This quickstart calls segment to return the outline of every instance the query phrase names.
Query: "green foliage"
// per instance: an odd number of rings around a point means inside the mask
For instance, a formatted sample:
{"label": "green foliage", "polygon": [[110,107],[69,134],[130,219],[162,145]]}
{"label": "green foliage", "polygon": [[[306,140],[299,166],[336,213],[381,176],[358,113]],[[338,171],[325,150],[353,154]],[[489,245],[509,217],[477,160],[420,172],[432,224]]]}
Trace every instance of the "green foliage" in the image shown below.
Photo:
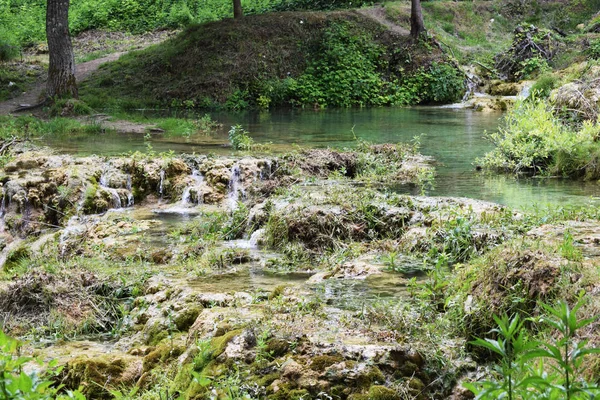
{"label": "green foliage", "polygon": [[56,99],[52,105],[49,110],[49,114],[51,117],[66,116],[76,116],[89,115],[94,111],[84,102],[79,100],[73,99]]}
{"label": "green foliage", "polygon": [[373,1],[365,0],[282,0],[273,6],[274,10],[281,11],[313,10],[330,10],[348,8],[355,8],[373,4]]}
{"label": "green foliage", "polygon": [[542,58],[538,57],[533,57],[520,62],[521,68],[518,74],[519,78],[524,79],[531,79],[536,77],[551,70],[546,60]]}
{"label": "green foliage", "polygon": [[10,43],[5,39],[0,39],[0,62],[3,62],[8,61],[18,56],[19,52],[18,47],[13,45]]}
{"label": "green foliage", "polygon": [[562,256],[566,259],[572,261],[581,261],[583,258],[581,251],[576,247],[575,247],[573,235],[567,230],[564,235],[563,240],[559,248]]}
{"label": "green foliage", "polygon": [[447,261],[452,264],[458,262],[463,262],[468,260],[478,251],[474,243],[472,227],[473,223],[470,219],[459,216],[458,217],[449,219],[445,224],[442,235],[443,239],[442,247],[443,253],[447,258]]}
{"label": "green foliage", "polygon": [[319,107],[341,107],[391,105],[401,105],[421,103],[439,103],[452,102],[460,99],[465,92],[464,77],[450,64],[434,62],[427,68],[421,67],[416,72],[402,76],[393,74],[387,78],[385,72],[388,65],[384,57],[387,50],[384,46],[377,43],[370,32],[353,29],[350,25],[341,23],[330,26],[325,32],[323,43],[312,56],[308,66],[303,74],[291,82],[289,89],[292,104]]}
{"label": "green foliage", "polygon": [[52,381],[43,379],[35,373],[27,373],[22,370],[25,364],[35,361],[32,358],[20,356],[20,346],[19,342],[7,336],[0,329],[0,394],[4,400],[64,400],[68,399],[85,400],[85,397],[78,391],[67,391],[63,394],[59,394],[62,386],[55,387]]}
{"label": "green foliage", "polygon": [[248,132],[239,125],[234,125],[236,126],[232,126],[228,134],[231,145],[234,150],[251,150],[254,145],[254,141],[252,137],[250,137]]}
{"label": "green foliage", "polygon": [[531,92],[534,97],[532,98],[544,99],[549,97],[550,93],[557,85],[559,81],[558,77],[552,74],[545,74],[540,76],[532,87]]}
{"label": "green foliage", "polygon": [[598,60],[600,59],[600,38],[598,38],[592,41],[591,41],[589,46],[586,50],[586,53],[589,59]]}
{"label": "green foliage", "polygon": [[[546,341],[535,341],[528,338],[524,323],[519,316],[495,318],[498,328],[492,331],[498,338],[478,339],[471,343],[483,348],[500,358],[497,368],[498,378],[465,385],[481,400],[504,398],[513,399],[587,399],[594,398],[600,394],[598,387],[583,380],[582,369],[587,355],[600,353],[600,349],[587,347],[587,341],[579,339],[578,331],[595,322],[597,318],[579,319],[576,314],[583,304],[581,300],[571,309],[566,302],[561,301],[554,307],[542,303],[547,315],[540,318],[538,322],[553,330],[557,338]],[[550,360],[546,365],[543,360]]]}
{"label": "green foliage", "polygon": [[465,77],[455,68],[450,64],[434,62],[428,69],[420,68],[417,74],[406,79],[415,89],[415,99],[410,103],[451,103],[460,100],[465,92]]}
{"label": "green foliage", "polygon": [[331,26],[325,31],[322,46],[316,51],[304,73],[291,84],[292,103],[304,105],[343,107],[386,104],[390,100],[385,96],[384,83],[378,73],[380,58],[384,50],[382,46],[376,44],[368,33],[353,31],[348,24],[339,23]]}
{"label": "green foliage", "polygon": [[34,117],[26,116],[22,117],[4,116],[0,116],[0,138],[5,139],[15,138],[28,139],[45,135],[70,135],[78,133],[88,133],[93,134],[101,132],[102,128],[97,124],[86,125],[74,119],[61,117],[55,118],[45,121]]}
{"label": "green foliage", "polygon": [[544,101],[534,97],[530,101],[520,102],[506,115],[503,126],[498,133],[494,133],[488,136],[496,147],[482,158],[477,160],[483,167],[488,169],[513,173],[544,174],[555,174],[593,179],[600,175],[596,161],[600,151],[596,139],[599,133],[600,127],[595,123],[588,121],[578,128],[564,125],[560,119],[554,115],[550,106]]}
{"label": "green foliage", "polygon": [[213,354],[214,350],[212,349],[210,340],[203,340],[197,342],[197,352],[193,359],[193,363],[192,361],[194,371],[200,372],[211,362],[213,358]]}

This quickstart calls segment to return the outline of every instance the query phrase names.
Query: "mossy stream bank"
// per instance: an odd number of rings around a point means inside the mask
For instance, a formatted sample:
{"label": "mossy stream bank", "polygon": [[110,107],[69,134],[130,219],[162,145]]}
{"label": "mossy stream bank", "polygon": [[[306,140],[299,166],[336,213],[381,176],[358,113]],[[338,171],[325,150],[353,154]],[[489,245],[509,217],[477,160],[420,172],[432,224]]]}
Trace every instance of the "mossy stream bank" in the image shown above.
{"label": "mossy stream bank", "polygon": [[[136,154],[114,158],[61,156],[44,149],[15,148],[12,160],[3,168],[3,283],[0,292],[0,319],[4,330],[26,341],[23,351],[46,360],[55,359],[65,367],[53,379],[72,389],[80,387],[89,399],[115,398],[115,390],[132,398],[229,398],[282,399],[335,398],[350,399],[463,398],[469,394],[456,383],[486,375],[488,359],[466,345],[473,336],[486,334],[492,326],[492,314],[520,310],[536,316],[540,311],[536,301],[563,298],[572,301],[583,291],[587,297],[586,314],[597,314],[598,210],[591,208],[575,213],[540,216],[517,213],[496,204],[467,199],[397,195],[385,189],[391,184],[423,185],[435,175],[432,160],[418,154],[414,146],[361,144],[355,151],[302,150],[275,157],[215,157]],[[585,333],[593,343],[599,342],[595,329]],[[596,360],[591,361],[588,373],[597,377]],[[532,335],[552,335],[532,328]]]}

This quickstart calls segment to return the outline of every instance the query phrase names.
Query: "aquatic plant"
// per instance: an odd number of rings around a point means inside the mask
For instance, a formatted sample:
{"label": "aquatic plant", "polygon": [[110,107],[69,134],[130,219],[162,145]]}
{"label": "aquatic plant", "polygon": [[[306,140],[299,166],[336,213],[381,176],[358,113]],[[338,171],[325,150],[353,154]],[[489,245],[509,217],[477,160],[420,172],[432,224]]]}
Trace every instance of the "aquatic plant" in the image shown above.
{"label": "aquatic plant", "polygon": [[253,138],[249,134],[241,125],[232,126],[228,134],[230,143],[234,150],[239,150],[248,151],[253,149],[256,145]]}

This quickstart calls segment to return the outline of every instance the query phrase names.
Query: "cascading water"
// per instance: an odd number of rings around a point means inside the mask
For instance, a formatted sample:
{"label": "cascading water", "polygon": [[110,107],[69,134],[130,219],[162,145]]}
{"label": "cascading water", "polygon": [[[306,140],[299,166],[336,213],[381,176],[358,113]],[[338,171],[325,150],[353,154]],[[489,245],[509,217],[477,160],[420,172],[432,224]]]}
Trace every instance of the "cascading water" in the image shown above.
{"label": "cascading water", "polygon": [[259,176],[260,180],[262,180],[269,179],[272,174],[272,161],[270,160],[265,160],[265,164],[263,168],[260,170],[260,174]]}
{"label": "cascading water", "polygon": [[132,187],[132,175],[127,173],[124,174],[118,171],[111,177],[108,171],[104,171],[100,177],[99,184],[102,189],[110,194],[112,201],[112,203],[110,208],[115,209],[126,207],[131,207],[135,204]]}
{"label": "cascading water", "polygon": [[165,171],[161,169],[159,174],[160,178],[158,190],[160,198],[162,199],[164,190],[164,183],[165,175]]}
{"label": "cascading water", "polygon": [[465,74],[467,78],[466,81],[466,90],[464,95],[462,99],[462,103],[467,101],[476,93],[476,89],[478,86],[479,81],[479,77],[473,73],[467,72]]}
{"label": "cascading water", "polygon": [[132,178],[130,174],[127,174],[127,207],[132,207],[134,204],[134,197],[132,191]]}
{"label": "cascading water", "polygon": [[[204,179],[198,170],[193,170],[191,177],[193,180],[193,184],[185,188],[182,194],[182,198],[179,205],[186,206],[191,204],[198,205],[202,203],[202,194],[201,187],[204,183]],[[192,200],[192,190],[195,190],[196,199],[195,200],[195,204]]]}
{"label": "cascading water", "polygon": [[518,96],[525,99],[530,95],[532,87],[533,87],[533,82],[528,82],[524,84]]}
{"label": "cascading water", "polygon": [[229,191],[227,201],[228,207],[231,209],[236,209],[241,194],[243,199],[245,194],[241,184],[241,173],[239,165],[237,163],[232,166],[229,184]]}
{"label": "cascading water", "polygon": [[113,203],[112,204],[112,208],[122,208],[122,202],[119,194],[117,190],[113,188],[109,187],[109,184],[108,179],[106,173],[105,173],[101,175],[99,182],[100,186],[105,190],[111,194],[112,199]]}

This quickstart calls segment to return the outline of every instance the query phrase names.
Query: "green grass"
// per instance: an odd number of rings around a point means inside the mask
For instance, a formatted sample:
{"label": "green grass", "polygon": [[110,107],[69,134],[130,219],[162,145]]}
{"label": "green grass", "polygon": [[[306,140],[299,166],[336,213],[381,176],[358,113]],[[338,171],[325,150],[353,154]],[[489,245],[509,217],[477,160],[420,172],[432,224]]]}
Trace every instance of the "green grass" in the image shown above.
{"label": "green grass", "polygon": [[[572,2],[554,1],[543,2],[539,1],[524,2],[496,0],[479,2],[463,1],[428,1],[422,3],[425,26],[462,64],[478,62],[493,68],[493,56],[509,47],[512,40],[512,32],[518,24],[534,24],[540,27],[556,27],[568,32],[574,31],[576,25],[589,22],[590,18],[600,7],[600,0],[588,0]],[[388,2],[385,6],[388,17],[409,29],[410,7],[404,2]],[[578,41],[575,37],[565,39],[572,42],[563,48],[558,56],[557,66],[564,66],[574,59],[582,56]]]}
{"label": "green grass", "polygon": [[17,96],[28,89],[39,77],[43,73],[44,69],[35,65],[29,68],[24,64],[14,62],[4,63],[0,62],[0,102]]}
{"label": "green grass", "polygon": [[123,110],[134,108],[171,107],[182,108],[213,108],[222,107],[235,110],[251,107],[303,106],[316,108],[445,102],[460,98],[464,80],[447,61],[447,57],[435,46],[427,42],[413,43],[409,37],[394,34],[372,19],[355,12],[333,12],[317,13],[295,12],[247,17],[240,21],[229,20],[193,26],[167,42],[126,55],[116,62],[104,65],[92,78],[81,86],[80,95],[91,107]]}
{"label": "green grass", "polygon": [[28,139],[50,135],[71,135],[80,133],[87,134],[101,134],[104,130],[99,124],[85,124],[74,119],[58,117],[47,120],[43,120],[33,117],[28,117],[0,116],[0,139],[7,139],[17,138],[22,139]]}

